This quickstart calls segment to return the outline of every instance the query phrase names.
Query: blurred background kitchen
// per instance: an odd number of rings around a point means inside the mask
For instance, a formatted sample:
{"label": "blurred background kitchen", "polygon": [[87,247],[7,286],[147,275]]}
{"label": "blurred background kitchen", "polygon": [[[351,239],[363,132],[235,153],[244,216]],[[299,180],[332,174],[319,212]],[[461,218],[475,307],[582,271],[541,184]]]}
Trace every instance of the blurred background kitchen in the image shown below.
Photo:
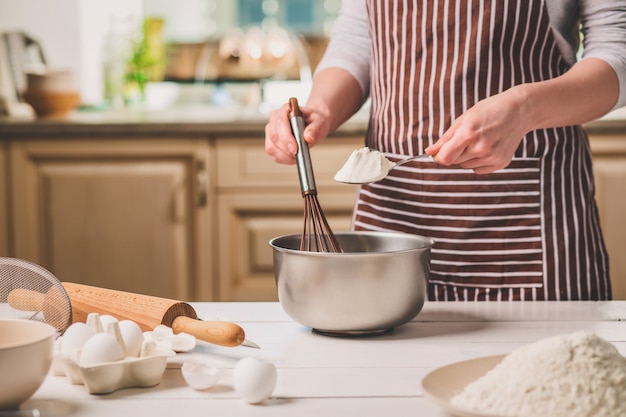
{"label": "blurred background kitchen", "polygon": [[[303,204],[296,167],[275,164],[264,152],[264,128],[269,110],[286,102],[292,95],[305,103],[313,72],[325,48],[341,3],[337,0],[0,0],[0,256],[15,257],[43,265],[61,280],[191,301],[261,301],[277,299],[270,238],[302,232]],[[626,192],[626,110],[622,109],[585,126],[590,135],[600,215],[609,252],[615,297],[626,299],[626,257],[620,255],[626,245]],[[334,232],[349,230],[355,189],[332,179],[354,149],[362,147],[368,120],[368,104],[334,134],[311,150],[320,202]]]}
{"label": "blurred background kitchen", "polygon": [[[312,72],[322,56],[341,0],[0,0],[0,254],[37,263],[65,281],[184,300],[257,301],[277,299],[270,238],[301,232],[303,204],[296,167],[276,164],[264,152],[264,127],[269,110],[296,96],[304,104],[309,91]],[[333,135],[333,140],[312,149],[317,183],[329,222],[337,230],[349,229],[355,188],[332,180],[353,149],[361,147],[367,122],[367,108],[361,114]]]}
{"label": "blurred background kitchen", "polygon": [[[43,0],[0,0],[0,28],[6,36],[17,32],[29,36],[29,48],[21,58],[15,44],[9,53],[13,60],[23,60],[30,65],[30,71],[37,72],[41,60],[50,69],[69,70],[75,75],[81,106],[96,106],[121,107],[141,104],[150,108],[162,107],[177,101],[211,100],[212,104],[225,105],[235,100],[240,104],[261,104],[259,83],[266,81],[310,81],[311,73],[326,46],[327,37],[340,6],[340,0],[183,0],[174,2],[165,0],[116,0],[101,2],[82,0],[61,0],[52,2]],[[292,92],[296,89],[306,96],[306,87],[287,82],[268,86],[269,101],[274,100],[272,94],[287,84]],[[23,94],[26,85],[18,81],[18,86]],[[204,91],[198,84],[209,85]]]}

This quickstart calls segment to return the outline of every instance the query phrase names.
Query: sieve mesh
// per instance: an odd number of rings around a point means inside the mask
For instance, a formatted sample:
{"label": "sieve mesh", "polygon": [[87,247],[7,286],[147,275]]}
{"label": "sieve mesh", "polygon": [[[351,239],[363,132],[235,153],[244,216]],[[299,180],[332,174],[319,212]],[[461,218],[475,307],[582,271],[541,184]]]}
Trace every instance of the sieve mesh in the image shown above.
{"label": "sieve mesh", "polygon": [[72,323],[71,301],[68,295],[60,281],[50,272],[41,266],[24,260],[7,257],[0,257],[0,319],[24,319],[40,321],[50,324],[61,333]]}

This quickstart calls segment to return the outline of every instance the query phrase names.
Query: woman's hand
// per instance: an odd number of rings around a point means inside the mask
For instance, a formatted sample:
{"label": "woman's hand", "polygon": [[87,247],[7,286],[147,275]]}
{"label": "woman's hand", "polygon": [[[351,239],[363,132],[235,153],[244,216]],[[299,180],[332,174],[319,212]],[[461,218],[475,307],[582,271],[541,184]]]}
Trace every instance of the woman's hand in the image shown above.
{"label": "woman's hand", "polygon": [[526,133],[536,129],[575,125],[588,122],[604,115],[615,106],[619,97],[619,80],[613,68],[600,58],[585,58],[578,62],[561,76],[548,80],[519,85],[479,102],[458,118],[437,142],[426,149],[427,153],[434,156],[436,161],[444,165],[456,165],[473,170],[478,174],[489,173],[505,167],[509,164],[521,140]]}
{"label": "woman's hand", "polygon": [[480,101],[455,120],[451,126],[440,138],[435,144],[427,148],[426,152],[434,157],[437,162],[444,165],[455,165],[474,170],[475,174],[484,174],[494,172],[507,166],[511,161],[523,137],[528,131],[524,122],[523,106],[515,91],[512,89]]}
{"label": "woman's hand", "polygon": [[[314,78],[312,88],[306,106],[300,106],[305,126],[303,134],[304,140],[312,147],[336,129],[359,109],[365,100],[359,84],[352,74],[345,70],[338,68],[327,68],[317,73]],[[288,103],[270,113],[269,120],[265,128],[265,150],[277,163],[290,164],[295,164],[295,156],[298,150],[296,141],[291,130],[289,119],[290,108]]]}
{"label": "woman's hand", "polygon": [[[269,120],[265,127],[265,147],[266,153],[272,157],[276,163],[291,164],[295,164],[295,156],[298,150],[297,143],[292,133],[289,119],[290,107],[288,103],[270,113]],[[305,126],[303,134],[304,140],[312,147],[320,140],[329,134],[329,125],[328,118],[320,112],[304,106],[300,106],[304,121]]]}

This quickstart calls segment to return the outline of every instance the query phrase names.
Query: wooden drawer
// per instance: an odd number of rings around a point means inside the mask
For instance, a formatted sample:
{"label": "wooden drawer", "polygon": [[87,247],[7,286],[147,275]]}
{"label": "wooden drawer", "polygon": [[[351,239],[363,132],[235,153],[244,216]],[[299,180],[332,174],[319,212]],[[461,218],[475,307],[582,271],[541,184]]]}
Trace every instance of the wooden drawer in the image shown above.
{"label": "wooden drawer", "polygon": [[[238,140],[226,139],[217,140],[216,144],[218,157],[217,166],[217,188],[253,188],[282,187],[293,188],[294,192],[299,192],[299,183],[296,165],[285,165],[276,163],[265,152],[263,139],[259,138]],[[334,181],[335,174],[343,165],[353,151],[363,146],[363,137],[331,137],[310,149],[316,184],[320,190],[330,187],[344,188],[347,192],[352,191],[344,184],[340,184]]]}
{"label": "wooden drawer", "polygon": [[[273,238],[281,235],[302,233],[304,200],[298,193],[274,192],[251,193],[229,193],[219,197],[218,218],[220,219],[218,227],[219,239],[218,246],[219,272],[219,301],[275,301],[277,297],[273,271],[273,254],[268,242]],[[336,193],[328,192],[318,198],[333,232],[347,231],[350,227],[354,197],[353,193]]]}

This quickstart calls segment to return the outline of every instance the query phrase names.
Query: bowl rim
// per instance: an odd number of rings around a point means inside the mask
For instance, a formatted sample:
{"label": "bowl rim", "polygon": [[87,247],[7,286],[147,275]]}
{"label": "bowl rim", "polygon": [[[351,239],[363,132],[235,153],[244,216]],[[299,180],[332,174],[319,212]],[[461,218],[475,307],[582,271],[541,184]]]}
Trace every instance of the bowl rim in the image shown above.
{"label": "bowl rim", "polygon": [[[35,320],[23,319],[0,319],[0,328],[5,323],[18,323],[21,325],[35,327],[39,328],[42,332],[28,341],[24,342],[7,343],[5,344],[0,343],[0,351],[5,350],[33,345],[46,340],[50,338],[54,339],[58,331],[52,326],[46,323]],[[44,334],[43,330],[49,330],[48,334]]]}
{"label": "bowl rim", "polygon": [[435,242],[433,238],[421,235],[395,231],[347,231],[343,232],[335,232],[335,236],[349,235],[395,237],[399,236],[407,239],[419,241],[424,245],[418,248],[405,249],[385,252],[328,252],[306,251],[302,251],[298,249],[285,248],[276,244],[277,240],[300,237],[301,233],[286,234],[272,238],[268,243],[275,250],[282,252],[298,254],[306,253],[311,256],[344,256],[348,255],[353,256],[368,256],[368,257],[393,253],[413,252],[411,251],[430,249],[434,246]]}

